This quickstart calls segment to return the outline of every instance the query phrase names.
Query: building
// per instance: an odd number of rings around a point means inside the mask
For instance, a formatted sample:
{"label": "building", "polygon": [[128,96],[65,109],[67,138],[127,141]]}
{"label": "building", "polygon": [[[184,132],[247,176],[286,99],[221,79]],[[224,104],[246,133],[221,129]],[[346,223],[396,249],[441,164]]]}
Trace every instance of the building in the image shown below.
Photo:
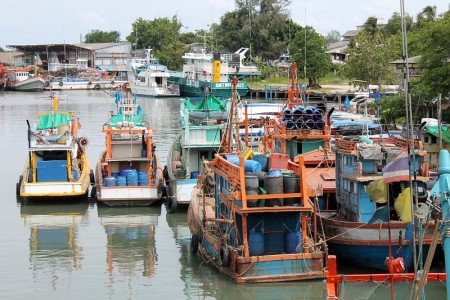
{"label": "building", "polygon": [[90,43],[68,44],[53,44],[31,45],[8,45],[7,47],[23,53],[21,62],[16,61],[15,66],[23,66],[36,64],[44,69],[51,71],[57,71],[63,68],[68,68],[85,69],[89,68],[106,69],[126,69],[126,60],[132,56],[132,52],[131,43],[127,42],[119,42],[117,43]]}
{"label": "building", "polygon": [[15,66],[23,66],[24,62],[23,61],[23,54],[22,52],[14,51],[3,51],[5,52],[0,52],[0,64],[2,64],[6,66],[10,66],[14,67]]}

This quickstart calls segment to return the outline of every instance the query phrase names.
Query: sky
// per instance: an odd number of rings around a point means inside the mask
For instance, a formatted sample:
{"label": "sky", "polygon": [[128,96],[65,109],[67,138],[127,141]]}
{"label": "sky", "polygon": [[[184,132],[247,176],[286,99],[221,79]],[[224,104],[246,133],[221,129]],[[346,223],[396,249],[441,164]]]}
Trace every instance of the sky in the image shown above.
{"label": "sky", "polygon": [[[0,47],[7,50],[6,45],[56,44],[69,43],[79,43],[87,33],[93,30],[109,31],[118,30],[122,41],[131,33],[131,24],[139,18],[150,20],[157,18],[177,16],[183,25],[182,32],[205,28],[213,22],[218,23],[221,16],[235,8],[235,0],[128,0],[124,1],[88,0],[67,1],[53,0],[2,0],[2,24],[0,28]],[[337,30],[342,34],[361,25],[371,16],[383,18],[386,23],[394,12],[400,12],[400,0],[346,0],[342,1],[328,0],[291,0],[290,14],[293,21],[302,26],[306,25],[311,26],[320,34],[325,35],[332,30]],[[404,0],[406,13],[415,17],[426,5],[436,5],[438,15],[448,9],[450,0]]]}

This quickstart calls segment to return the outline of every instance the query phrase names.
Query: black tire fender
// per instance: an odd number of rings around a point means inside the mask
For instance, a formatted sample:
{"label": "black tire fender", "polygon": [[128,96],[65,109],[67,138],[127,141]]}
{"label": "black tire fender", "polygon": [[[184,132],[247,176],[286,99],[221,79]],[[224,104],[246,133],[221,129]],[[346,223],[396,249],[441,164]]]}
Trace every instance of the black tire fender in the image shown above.
{"label": "black tire fender", "polygon": [[61,80],[59,83],[59,86],[63,86],[63,82]]}
{"label": "black tire fender", "polygon": [[226,245],[222,245],[220,248],[219,255],[220,261],[220,265],[223,267],[228,267],[230,264],[230,252],[227,246]]}
{"label": "black tire fender", "polygon": [[112,85],[115,85],[113,84],[115,83],[113,79],[111,82]]}

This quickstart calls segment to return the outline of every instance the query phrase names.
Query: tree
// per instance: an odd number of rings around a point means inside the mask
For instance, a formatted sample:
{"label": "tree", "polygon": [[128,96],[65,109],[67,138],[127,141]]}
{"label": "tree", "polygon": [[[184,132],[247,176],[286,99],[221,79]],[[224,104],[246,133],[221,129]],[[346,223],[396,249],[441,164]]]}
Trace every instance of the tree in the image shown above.
{"label": "tree", "polygon": [[377,31],[378,33],[377,18],[375,17],[369,17],[366,21],[363,26],[363,30],[368,33],[368,34],[373,36]]}
{"label": "tree", "polygon": [[114,42],[118,42],[120,39],[120,33],[117,31],[111,31],[107,32],[98,30],[92,30],[91,32],[85,35],[85,43],[101,43]]}
{"label": "tree", "polygon": [[332,43],[334,43],[340,41],[341,37],[341,35],[338,30],[333,30],[329,32],[328,32],[326,37],[325,38],[326,41],[328,45]]}
{"label": "tree", "polygon": [[447,96],[450,92],[450,39],[448,38],[450,35],[450,12],[446,12],[440,19],[435,22],[430,22],[426,24],[420,32],[420,40],[423,42],[420,44],[421,58],[419,62],[419,66],[422,70],[421,80],[423,84],[430,86],[436,93],[441,93]]}
{"label": "tree", "polygon": [[[399,34],[402,32],[402,21],[400,13],[394,12],[390,19],[388,21],[386,25],[382,30],[383,34],[388,37],[389,36]],[[407,15],[405,17],[406,29],[408,33],[412,28],[413,20],[411,16]]]}
{"label": "tree", "polygon": [[289,41],[289,35],[293,36],[297,27],[289,18],[289,14],[286,8],[290,5],[290,0],[235,0],[236,7],[235,10],[227,13],[221,17],[220,24],[217,31],[218,44],[223,48],[234,51],[242,47],[250,47],[253,52],[267,59],[271,59],[278,58],[281,53],[286,51]]}
{"label": "tree", "polygon": [[[315,87],[319,84],[319,79],[325,76],[331,69],[331,56],[325,52],[326,48],[326,42],[324,37],[315,32],[313,28],[309,26],[298,31],[295,36],[290,48],[290,53],[292,54],[293,60],[298,64],[300,69],[306,70],[306,76],[308,79],[308,85],[311,87]],[[305,50],[306,52],[306,62],[305,59]],[[306,35],[304,34],[306,29]]]}
{"label": "tree", "polygon": [[380,32],[376,32],[373,36],[364,30],[363,29],[353,40],[353,42],[346,52],[348,56],[347,62],[343,69],[344,74],[347,78],[361,80],[365,81],[369,84],[374,84],[391,83],[395,81],[395,75],[393,67],[389,63],[397,58],[401,52],[401,48],[398,40],[393,37],[388,38],[384,38]]}
{"label": "tree", "polygon": [[434,22],[436,19],[436,6],[427,6],[422,9],[422,10],[417,16],[417,27],[419,27],[419,28],[424,26],[428,23],[430,22]]}
{"label": "tree", "polygon": [[162,18],[156,18],[152,20],[146,20],[142,18],[137,19],[132,25],[132,31],[126,38],[127,41],[134,43],[136,48],[151,48],[159,51],[166,45],[178,42],[180,39],[180,31],[182,24],[178,20],[176,16],[172,16],[172,20],[166,17]]}

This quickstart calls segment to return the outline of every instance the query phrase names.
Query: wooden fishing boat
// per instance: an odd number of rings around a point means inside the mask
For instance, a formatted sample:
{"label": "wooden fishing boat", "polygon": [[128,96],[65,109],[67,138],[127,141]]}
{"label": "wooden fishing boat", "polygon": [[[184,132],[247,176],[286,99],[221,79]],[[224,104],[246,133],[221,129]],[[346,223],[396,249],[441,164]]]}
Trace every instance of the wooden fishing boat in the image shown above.
{"label": "wooden fishing boat", "polygon": [[216,97],[210,94],[202,98],[183,98],[180,102],[180,121],[182,129],[180,134],[175,138],[168,153],[167,164],[164,168],[164,175],[168,198],[166,202],[166,208],[168,212],[174,211],[178,205],[189,205],[190,201],[192,188],[197,184],[197,177],[201,169],[201,164],[202,160],[212,160],[215,154],[221,146],[221,139],[224,131],[227,127],[227,123],[230,106],[228,100]]}
{"label": "wooden fishing boat", "polygon": [[[232,161],[233,155],[223,154],[216,156],[212,162],[206,163],[206,168],[213,172],[216,183],[214,190],[211,194],[199,179],[199,184],[193,191],[192,200],[188,210],[188,222],[192,234],[191,249],[193,253],[200,252],[203,258],[237,283],[291,281],[325,277],[324,262],[326,258],[323,245],[314,240],[308,217],[315,211],[308,199],[312,196],[312,191],[306,186],[304,165],[289,163],[288,168],[294,174],[300,188],[300,192],[271,194],[264,195],[253,192],[255,188],[259,189],[257,176],[245,174],[246,160],[241,156],[239,167]],[[286,201],[290,198],[295,200],[288,205],[277,206],[271,205],[272,201]],[[269,183],[270,178],[266,178],[265,185],[278,184],[274,181]]]}
{"label": "wooden fishing boat", "polygon": [[93,183],[93,174],[85,151],[86,139],[82,137],[77,137],[77,131],[80,125],[78,118],[74,112],[60,112],[58,109],[59,101],[57,97],[51,94],[51,98],[53,103],[52,111],[40,114],[37,126],[32,130],[28,120],[28,155],[26,165],[17,185],[17,192],[23,198],[35,200],[48,200],[52,198],[64,201],[70,198],[87,196],[90,183]]}
{"label": "wooden fishing boat", "polygon": [[103,126],[103,133],[105,133],[105,140],[106,150],[102,152],[95,170],[96,178],[93,195],[99,201],[110,206],[136,205],[147,206],[161,200],[163,184],[162,170],[154,141],[154,131],[147,122],[143,120],[141,108],[136,102],[136,97],[132,100],[126,97],[122,97],[120,91],[116,91],[117,112]]}
{"label": "wooden fishing boat", "polygon": [[[195,253],[200,252],[203,258],[237,283],[291,281],[318,278],[323,278],[326,274],[324,263],[326,257],[324,245],[314,238],[313,229],[315,222],[309,220],[314,211],[309,198],[313,195],[311,189],[307,187],[304,162],[301,156],[298,164],[288,160],[283,171],[288,172],[289,183],[284,186],[284,177],[277,174],[263,176],[265,183],[261,184],[257,174],[261,169],[261,163],[254,159],[249,159],[252,151],[247,147],[237,154],[230,153],[234,130],[239,131],[239,121],[233,126],[233,118],[230,117],[230,125],[222,139],[223,153],[217,154],[211,162],[204,161],[204,168],[196,186],[193,190],[188,212],[188,223],[192,234],[191,243],[191,252]],[[206,182],[209,174],[213,174],[215,184],[212,189]],[[230,116],[233,115],[235,97],[233,95]]]}
{"label": "wooden fishing boat", "polygon": [[[429,178],[427,165],[424,161],[425,152],[422,143],[416,140],[414,144],[415,154],[411,153],[412,167],[412,172],[416,174],[415,178],[410,182],[406,150],[408,144],[407,140],[396,138],[374,138],[370,140],[351,141],[340,139],[336,139],[336,191],[337,211],[318,211],[321,228],[319,232],[327,243],[330,253],[335,255],[340,259],[347,260],[362,266],[384,270],[388,270],[388,266],[385,261],[392,251],[394,258],[402,258],[405,269],[412,268],[414,260],[414,249],[416,233],[412,225],[410,213],[411,209],[411,199],[409,189],[412,182],[413,192],[419,203],[423,203],[427,201],[426,184]],[[418,223],[423,232],[419,242],[423,244],[423,257],[428,251],[435,223],[426,222]],[[396,168],[395,172],[406,172],[406,178],[396,181],[390,181],[386,184],[383,180],[391,173],[383,169],[389,162],[398,163],[399,159],[406,160]],[[400,153],[402,158],[396,158]]]}

